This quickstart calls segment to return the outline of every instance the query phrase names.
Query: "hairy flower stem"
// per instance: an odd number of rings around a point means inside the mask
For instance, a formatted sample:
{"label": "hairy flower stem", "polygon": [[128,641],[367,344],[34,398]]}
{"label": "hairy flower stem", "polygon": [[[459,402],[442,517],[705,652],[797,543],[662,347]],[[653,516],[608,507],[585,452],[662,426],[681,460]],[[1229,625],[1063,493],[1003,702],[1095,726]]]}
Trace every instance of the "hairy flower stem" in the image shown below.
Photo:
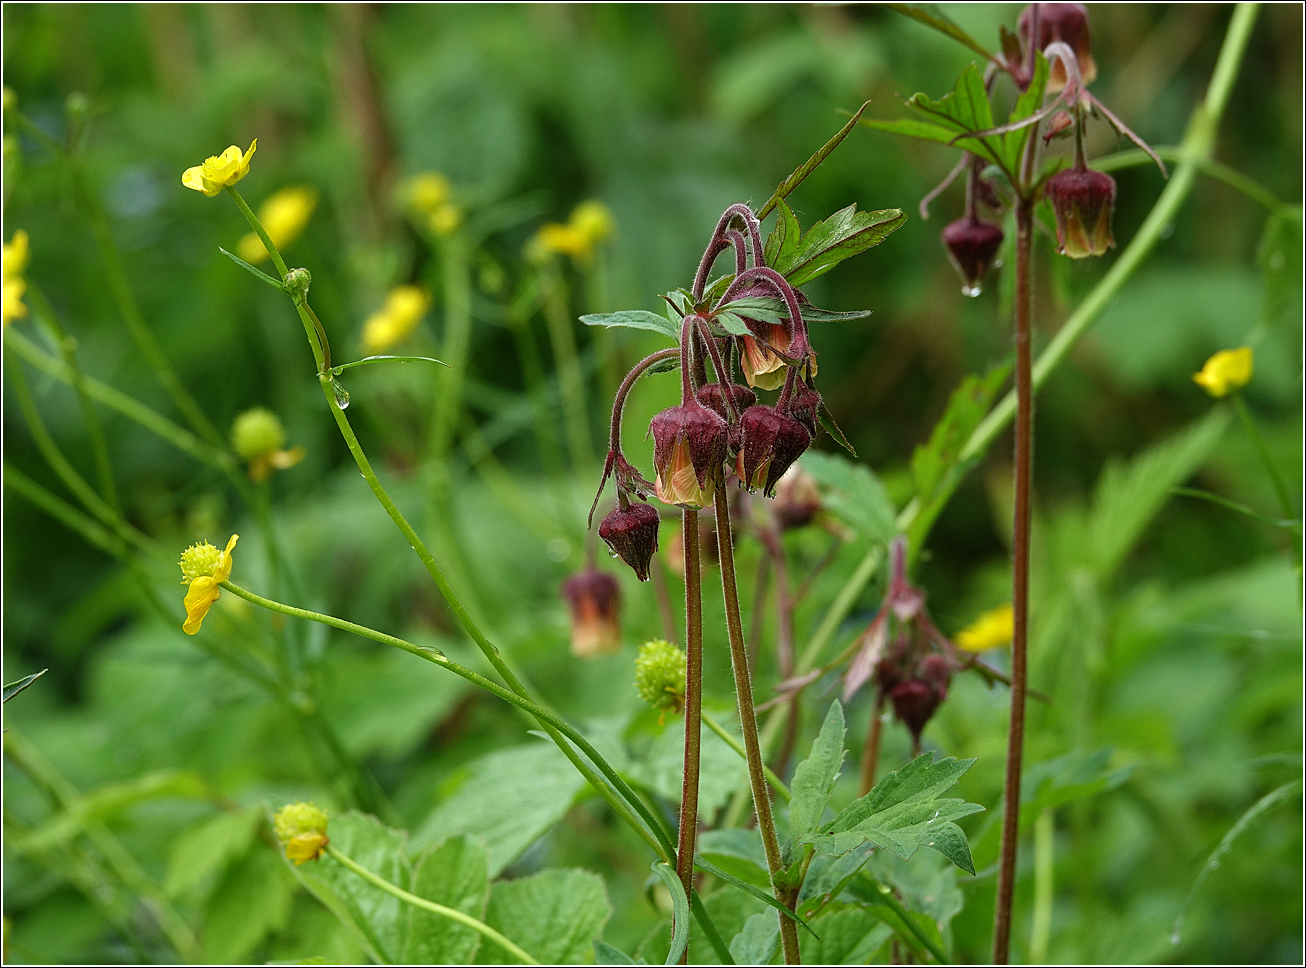
{"label": "hairy flower stem", "polygon": [[[753,800],[775,897],[783,904],[792,907],[799,885],[786,890],[779,883],[783,865],[771,806],[760,743],[750,675],[740,613],[733,553],[728,495],[723,488],[717,488],[715,496],[717,538],[732,664]],[[789,918],[780,915],[781,940],[786,964],[800,964],[796,924]]]}
{"label": "hairy flower stem", "polygon": [[1016,358],[1015,485],[1013,525],[1013,631],[1011,681],[1011,706],[1004,783],[1004,806],[993,945],[993,964],[1008,964],[1008,959],[1019,830],[1020,787],[1023,752],[1027,665],[1030,528],[1033,431],[1033,402],[1030,318],[1032,293],[1031,252],[1033,221],[1032,202],[1023,199],[1016,206],[1017,239],[1016,246],[1015,327]]}
{"label": "hairy flower stem", "polygon": [[[685,640],[687,649],[685,708],[685,732],[682,789],[679,817],[679,836],[676,860],[676,873],[689,897],[693,888],[693,862],[696,840],[700,771],[702,676],[702,612],[698,509],[686,507],[682,512],[686,614]],[[680,962],[687,965],[687,949]]]}
{"label": "hairy flower stem", "polygon": [[338,863],[383,891],[412,906],[460,923],[476,931],[502,948],[523,963],[537,966],[541,963],[499,932],[477,919],[459,910],[438,904],[405,891],[364,867],[333,846],[329,844],[325,849],[326,854]]}

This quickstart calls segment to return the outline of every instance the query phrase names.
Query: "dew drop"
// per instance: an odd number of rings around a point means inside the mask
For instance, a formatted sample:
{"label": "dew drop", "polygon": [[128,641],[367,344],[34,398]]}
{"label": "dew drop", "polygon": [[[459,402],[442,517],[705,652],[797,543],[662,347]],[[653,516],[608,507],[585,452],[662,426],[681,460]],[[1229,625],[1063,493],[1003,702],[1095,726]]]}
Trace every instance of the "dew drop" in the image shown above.
{"label": "dew drop", "polygon": [[350,402],[350,396],[347,390],[342,386],[338,380],[332,379],[331,386],[336,403],[341,410],[348,409]]}
{"label": "dew drop", "polygon": [[973,285],[964,285],[961,290],[963,295],[969,297],[978,297],[982,291],[982,286],[977,283]]}

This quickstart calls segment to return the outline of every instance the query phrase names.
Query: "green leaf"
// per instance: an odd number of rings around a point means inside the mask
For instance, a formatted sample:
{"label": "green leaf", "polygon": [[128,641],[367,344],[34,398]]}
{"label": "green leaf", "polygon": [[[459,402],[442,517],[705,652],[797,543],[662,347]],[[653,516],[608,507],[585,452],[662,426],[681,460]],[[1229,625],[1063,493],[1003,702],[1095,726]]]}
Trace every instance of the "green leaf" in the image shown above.
{"label": "green leaf", "polygon": [[1023,773],[1021,791],[1021,810],[1020,823],[1022,830],[1028,828],[1043,810],[1050,809],[1116,789],[1125,783],[1133,773],[1134,764],[1112,769],[1110,763],[1113,751],[1110,747],[1091,752],[1077,751],[1029,766]]}
{"label": "green leaf", "polygon": [[874,853],[873,847],[860,851],[851,851],[838,857],[816,853],[811,860],[802,886],[798,907],[799,913],[810,919],[816,918],[828,905],[837,900],[840,894],[856,876]]}
{"label": "green leaf", "polygon": [[[464,835],[449,839],[414,860],[411,893],[483,920],[489,896],[488,853],[482,843]],[[470,964],[482,939],[479,933],[450,919],[416,908],[411,908],[410,924],[403,961],[408,964]]]}
{"label": "green leaf", "polygon": [[749,894],[785,915],[809,931],[805,918],[785,907],[770,894],[739,878],[703,858],[700,854],[696,852],[694,863],[696,869],[720,878],[730,884]]}
{"label": "green leaf", "polygon": [[777,915],[768,911],[752,915],[745,923],[743,930],[730,941],[730,951],[736,962],[743,965],[767,965],[774,959],[777,950],[779,939],[779,923]]}
{"label": "green leaf", "polygon": [[232,859],[245,853],[251,844],[261,812],[257,807],[231,813],[220,812],[189,829],[176,840],[171,848],[164,885],[165,893],[174,898],[191,891],[219,873]]}
{"label": "green leaf", "polygon": [[953,786],[973,763],[974,759],[961,761],[949,757],[933,762],[934,754],[927,752],[902,769],[885,777],[865,796],[853,802],[820,832],[801,838],[801,842],[813,843],[820,852],[839,855],[869,842],[908,859],[920,846],[942,845],[941,852],[958,854],[952,831],[938,835],[949,822],[982,810],[982,806],[955,799],[939,799],[939,794]]}
{"label": "green leaf", "polygon": [[713,314],[712,321],[729,334],[739,336],[750,335],[751,331],[742,318],[734,312],[725,311]]}
{"label": "green leaf", "polygon": [[831,705],[819,734],[813,743],[809,757],[797,766],[791,785],[790,822],[793,837],[797,840],[805,838],[820,827],[832,792],[840,774],[844,753],[845,724],[841,704],[836,699]]}
{"label": "green leaf", "polygon": [[347,363],[336,365],[331,368],[332,375],[339,376],[346,369],[370,363],[387,361],[398,362],[429,362],[446,366],[450,365],[442,361],[431,357],[417,356],[376,355]]}
{"label": "green leaf", "polygon": [[779,272],[795,287],[803,285],[828,271],[840,262],[876,245],[906,222],[906,213],[896,209],[857,213],[854,203],[809,228],[793,251],[779,253],[772,267]]}
{"label": "green leaf", "polygon": [[272,277],[225,249],[219,246],[220,252],[262,281],[284,293],[290,293],[289,289],[283,282]]}
{"label": "green leaf", "polygon": [[[603,881],[598,875],[578,869],[551,869],[517,880],[496,882],[492,888],[485,922],[516,943],[543,964],[580,964],[591,952],[593,939],[600,936],[611,911]],[[482,946],[478,964],[499,964],[509,954],[497,946],[487,944]]]}
{"label": "green leaf", "polygon": [[[992,110],[979,68],[972,62],[957,80],[952,91],[937,101],[920,92],[907,100],[908,105],[927,117],[930,122],[952,131],[952,137],[988,130],[995,126]],[[973,153],[1003,168],[1009,176],[1014,172],[1002,151],[1002,135],[982,138],[962,137],[954,142],[956,147]]]}
{"label": "green leaf", "polygon": [[1172,488],[1189,478],[1206,460],[1227,425],[1229,414],[1224,408],[1213,408],[1206,416],[1168,439],[1151,447],[1128,462],[1109,461],[1099,478],[1088,520],[1089,543],[1093,550],[1091,566],[1100,578],[1107,579],[1113,574],[1152,519],[1169,497]]}
{"label": "green leaf", "polygon": [[276,854],[270,849],[262,848],[248,853],[228,871],[214,892],[207,910],[203,932],[203,946],[208,962],[220,964],[241,964],[267,934],[285,926],[289,918],[295,881],[288,875]]}
{"label": "green leaf", "polygon": [[671,896],[673,905],[673,930],[668,954],[664,964],[671,965],[678,964],[689,943],[690,907],[684,888],[674,870],[666,862],[655,861],[652,866],[653,873],[663,882]]}
{"label": "green leaf", "polygon": [[931,958],[938,963],[948,963],[942,936],[936,921],[926,914],[906,908],[894,895],[890,886],[873,878],[862,878],[868,889],[860,893],[868,903],[863,910],[885,923],[901,941],[905,943],[919,959],[927,963]]}
{"label": "green leaf", "polygon": [[771,197],[757,213],[759,220],[764,219],[776,205],[786,197],[839,146],[856,125],[869,103],[865,102],[840,130],[787,178],[779,185]]}
{"label": "green leaf", "polygon": [[633,959],[618,948],[599,939],[593,939],[594,963],[598,965],[637,965],[648,964],[643,959],[637,960]]}
{"label": "green leaf", "polygon": [[954,127],[908,118],[891,120],[871,119],[862,119],[860,124],[869,129],[881,131],[891,134],[949,145],[958,133]]}
{"label": "green leaf", "polygon": [[774,266],[782,260],[787,264],[792,261],[798,249],[802,234],[797,218],[788,204],[782,199],[778,199],[776,207],[777,213],[777,221],[764,246],[765,260],[767,265]]}
{"label": "green leaf", "polygon": [[812,965],[864,965],[873,963],[871,958],[893,935],[892,929],[859,905],[843,904],[834,907],[812,923],[818,937],[803,936],[800,940],[800,951],[802,963]]}
{"label": "green leaf", "polygon": [[[410,908],[394,896],[378,888],[327,856],[300,868],[307,876],[315,878],[337,898],[352,925],[385,963],[401,962],[408,931]],[[412,868],[406,856],[407,837],[404,831],[389,828],[372,816],[352,811],[331,818],[328,832],[333,846],[360,865],[395,885],[405,889],[410,885]]]}
{"label": "green leaf", "polygon": [[413,835],[414,846],[423,847],[449,835],[470,834],[483,837],[489,852],[491,877],[496,876],[564,815],[586,782],[555,746],[535,743],[531,745],[496,751],[473,761],[468,768],[468,777],[454,793],[435,808]]}
{"label": "green leaf", "polygon": [[987,60],[994,60],[993,56],[981,45],[934,4],[925,5],[902,3],[885,3],[886,7],[920,22],[940,32],[967,47]]}
{"label": "green leaf", "polygon": [[818,418],[821,425],[834,440],[847,451],[852,458],[856,459],[857,455],[854,447],[844,434],[827,407],[822,401],[818,411]]}
{"label": "green leaf", "polygon": [[44,669],[39,672],[27,676],[12,683],[3,686],[3,698],[2,702],[6,703],[16,695],[26,689],[34,682],[48,671],[48,669]]}
{"label": "green leaf", "polygon": [[698,855],[738,878],[760,887],[768,887],[770,882],[765,854],[758,830],[748,828],[728,828],[703,831],[698,837],[697,848]]}
{"label": "green leaf", "polygon": [[801,465],[826,487],[825,504],[830,511],[855,530],[877,542],[888,542],[896,532],[895,510],[878,478],[864,465],[853,463],[840,455],[809,451],[801,457]]}
{"label": "green leaf", "polygon": [[[703,735],[700,752],[701,772],[699,799],[699,814],[705,823],[738,791],[748,789],[747,767],[741,758],[719,737],[710,732]],[[633,762],[629,768],[630,776],[670,801],[675,801],[680,795],[683,777],[684,726],[683,718],[678,718],[655,736],[641,758]]]}
{"label": "green leaf", "polygon": [[961,454],[970,436],[983,420],[1007,375],[1010,365],[1003,363],[982,376],[967,376],[950,397],[945,411],[934,427],[927,443],[916,448],[911,461],[911,468],[916,490],[917,512],[908,535],[910,548],[917,548],[918,536],[926,534],[954,488],[955,482],[968,471],[976,460],[961,462]]}
{"label": "green leaf", "polygon": [[1303,219],[1301,206],[1289,206],[1274,212],[1267,218],[1257,250],[1257,261],[1261,270],[1264,293],[1263,319],[1272,325],[1286,319],[1295,306],[1299,306],[1302,277]]}
{"label": "green leaf", "polygon": [[[776,324],[789,317],[788,309],[783,300],[772,297],[744,297],[719,307],[720,310],[726,310],[761,321]],[[800,306],[803,320],[808,323],[821,322],[840,322],[866,318],[872,315],[872,311],[868,310],[843,312],[826,310],[810,305]]]}
{"label": "green leaf", "polygon": [[950,821],[936,826],[933,832],[933,838],[926,844],[946,858],[956,866],[971,875],[975,875],[976,871],[967,838],[959,826]]}
{"label": "green leaf", "polygon": [[588,314],[580,317],[581,322],[590,326],[621,327],[655,331],[678,343],[680,335],[680,326],[674,323],[665,316],[645,310],[629,310],[603,314]]}
{"label": "green leaf", "polygon": [[[1026,120],[1042,108],[1049,74],[1049,65],[1042,52],[1036,52],[1034,76],[1030,84],[1017,100],[1008,120],[1008,124]],[[1030,137],[1034,136],[1039,125],[1031,124],[1016,131],[1004,132],[1000,137],[1000,155],[1008,171],[1015,172],[1019,170],[1021,156]]]}

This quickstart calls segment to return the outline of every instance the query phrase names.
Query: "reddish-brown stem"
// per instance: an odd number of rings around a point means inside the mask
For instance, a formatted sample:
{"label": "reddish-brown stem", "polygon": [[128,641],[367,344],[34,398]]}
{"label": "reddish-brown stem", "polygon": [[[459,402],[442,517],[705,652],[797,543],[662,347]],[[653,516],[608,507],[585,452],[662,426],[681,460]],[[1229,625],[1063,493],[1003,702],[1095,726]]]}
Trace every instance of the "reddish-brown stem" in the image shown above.
{"label": "reddish-brown stem", "polygon": [[882,718],[884,699],[882,691],[876,688],[866,740],[862,751],[859,796],[865,796],[874,786],[877,769],[882,730]]}
{"label": "reddish-brown stem", "polygon": [[614,453],[620,450],[621,422],[626,399],[635,382],[652,366],[678,355],[680,351],[674,347],[656,352],[643,359],[632,368],[620,385],[614,397],[613,407],[611,416],[609,446]]}
{"label": "reddish-brown stem", "polygon": [[708,275],[718,255],[727,247],[733,244],[737,250],[737,267],[741,258],[746,265],[748,260],[742,249],[744,240],[742,234],[737,232],[738,241],[729,236],[728,224],[736,217],[742,220],[747,228],[752,247],[752,261],[756,264],[761,264],[763,252],[758,221],[752,210],[742,203],[736,203],[725,210],[716,227],[696,273],[692,291],[695,301],[702,297]]}
{"label": "reddish-brown stem", "polygon": [[1033,421],[1033,404],[1031,370],[1031,278],[1032,202],[1022,199],[1016,206],[1017,235],[1016,250],[1015,320],[1017,413],[1015,423],[1015,490],[1013,524],[1013,604],[1014,626],[1011,675],[1011,708],[1005,771],[1003,821],[993,943],[993,964],[1008,964],[1012,908],[1018,846],[1020,796],[1027,675],[1027,648]]}
{"label": "reddish-brown stem", "polygon": [[[682,512],[686,614],[685,640],[687,647],[685,706],[685,731],[682,790],[679,818],[679,833],[676,870],[687,897],[693,894],[693,862],[696,839],[700,762],[702,678],[702,623],[698,509],[685,507]],[[687,950],[680,963],[687,964]]]}

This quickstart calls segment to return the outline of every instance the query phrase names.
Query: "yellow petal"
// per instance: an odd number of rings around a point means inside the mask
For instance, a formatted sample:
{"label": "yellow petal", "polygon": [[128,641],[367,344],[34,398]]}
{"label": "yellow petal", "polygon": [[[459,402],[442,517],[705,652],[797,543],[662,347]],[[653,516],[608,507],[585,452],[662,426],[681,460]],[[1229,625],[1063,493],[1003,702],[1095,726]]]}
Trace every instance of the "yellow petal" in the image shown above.
{"label": "yellow petal", "polygon": [[217,578],[206,576],[202,576],[192,581],[184,600],[187,617],[182,629],[187,635],[194,635],[200,630],[202,622],[211,606],[221,596]]}
{"label": "yellow petal", "polygon": [[233,534],[219,558],[219,563],[214,576],[215,580],[220,582],[229,579],[233,564],[232,552],[239,538],[238,534]]}
{"label": "yellow petal", "polygon": [[216,195],[219,189],[214,188],[211,183],[204,178],[204,166],[196,166],[187,169],[182,176],[182,182],[184,186],[193,190],[202,192],[209,197]]}
{"label": "yellow petal", "polygon": [[1007,604],[981,614],[975,621],[957,634],[955,638],[956,644],[964,650],[975,652],[985,651],[1011,642],[1014,634],[1014,613],[1011,605]]}
{"label": "yellow petal", "polygon": [[30,256],[29,235],[23,230],[17,230],[9,243],[3,245],[3,279],[7,281],[20,277],[26,269]]}
{"label": "yellow petal", "polygon": [[1249,346],[1244,346],[1237,349],[1221,350],[1210,357],[1200,372],[1193,375],[1194,382],[1203,387],[1212,397],[1221,398],[1251,382],[1254,371],[1253,349]]}

